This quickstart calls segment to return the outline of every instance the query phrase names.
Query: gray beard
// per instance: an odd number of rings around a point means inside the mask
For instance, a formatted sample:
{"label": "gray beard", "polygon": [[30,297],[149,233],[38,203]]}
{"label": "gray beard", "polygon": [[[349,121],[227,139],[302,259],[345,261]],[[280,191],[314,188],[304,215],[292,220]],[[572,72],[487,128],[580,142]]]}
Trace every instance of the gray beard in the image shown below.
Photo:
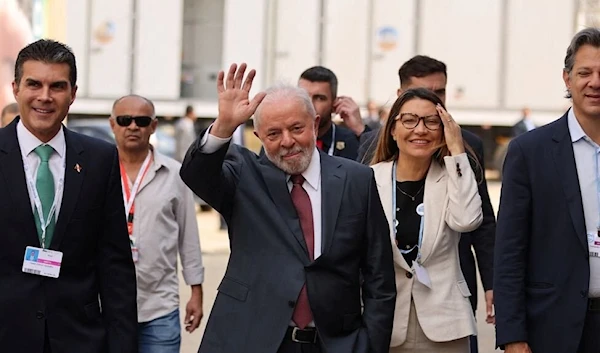
{"label": "gray beard", "polygon": [[[268,153],[266,149],[264,150],[267,157],[275,166],[283,171],[289,175],[294,175],[303,173],[308,167],[312,159],[313,151],[315,147],[315,142],[312,145],[306,148],[282,149],[279,151],[279,155],[273,156]],[[301,153],[299,160],[292,162],[285,161],[282,156],[288,154],[293,151],[296,152],[300,151]]]}

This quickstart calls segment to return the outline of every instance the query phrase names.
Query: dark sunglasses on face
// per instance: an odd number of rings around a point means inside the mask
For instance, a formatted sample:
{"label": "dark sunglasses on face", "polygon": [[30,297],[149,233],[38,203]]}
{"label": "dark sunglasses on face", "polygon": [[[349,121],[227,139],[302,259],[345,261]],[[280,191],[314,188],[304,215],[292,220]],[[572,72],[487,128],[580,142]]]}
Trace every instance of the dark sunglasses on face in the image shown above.
{"label": "dark sunglasses on face", "polygon": [[152,117],[148,116],[138,116],[124,115],[122,116],[117,116],[115,119],[118,125],[123,127],[127,127],[132,123],[130,122],[135,121],[135,124],[139,127],[146,127],[150,125],[152,121]]}

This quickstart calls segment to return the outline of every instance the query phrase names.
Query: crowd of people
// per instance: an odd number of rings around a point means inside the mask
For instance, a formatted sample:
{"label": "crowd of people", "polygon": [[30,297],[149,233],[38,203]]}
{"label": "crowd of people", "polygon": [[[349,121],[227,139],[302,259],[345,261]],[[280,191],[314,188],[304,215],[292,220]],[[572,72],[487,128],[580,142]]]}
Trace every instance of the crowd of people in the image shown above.
{"label": "crowd of people", "polygon": [[[296,85],[275,85],[250,97],[256,71],[235,63],[217,77],[219,116],[196,137],[192,110],[180,122],[176,161],[156,151],[149,141],[158,124],[152,100],[133,94],[115,100],[109,119],[117,146],[73,132],[62,124],[77,94],[76,58],[66,44],[42,39],[23,47],[16,58],[13,93],[16,103],[3,109],[0,133],[0,216],[5,241],[0,253],[0,281],[6,290],[0,294],[0,344],[2,352],[125,352],[130,353],[179,352],[181,338],[178,262],[192,294],[183,314],[184,330],[194,333],[203,318],[204,271],[194,203],[194,193],[220,213],[228,229],[231,254],[198,352],[323,353],[477,352],[477,271],[485,293],[486,322],[496,326],[496,345],[507,352],[588,353],[600,351],[600,63],[600,29],[588,28],[577,33],[568,47],[562,74],[572,106],[559,120],[538,128],[524,116],[506,157],[497,225],[488,194],[481,138],[461,128],[445,106],[447,69],[443,62],[420,54],[400,65],[397,98],[388,111],[369,103],[369,114],[363,118],[355,100],[338,94],[335,72],[319,65],[302,72]],[[233,141],[250,119],[263,148],[258,155]],[[339,114],[344,124],[334,124],[332,114]]]}

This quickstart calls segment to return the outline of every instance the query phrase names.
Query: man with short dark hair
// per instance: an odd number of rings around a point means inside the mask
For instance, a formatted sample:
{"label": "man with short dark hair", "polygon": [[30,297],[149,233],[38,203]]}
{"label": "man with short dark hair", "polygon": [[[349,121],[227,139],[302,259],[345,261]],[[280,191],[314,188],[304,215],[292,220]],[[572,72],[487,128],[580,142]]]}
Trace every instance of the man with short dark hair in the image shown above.
{"label": "man with short dark hair", "polygon": [[[479,185],[478,190],[482,200],[483,214],[484,218],[480,227],[475,231],[462,234],[459,244],[459,251],[461,267],[471,293],[470,299],[474,314],[477,307],[478,291],[475,260],[472,249],[475,250],[476,258],[485,295],[487,317],[485,322],[494,323],[493,310],[493,268],[495,228],[495,217],[487,188],[487,183],[484,172],[480,177],[482,181]],[[443,62],[427,56],[417,55],[403,64],[398,71],[400,86],[397,91],[398,96],[407,89],[421,87],[427,88],[433,92],[444,102],[446,98],[447,73],[446,66]],[[380,130],[365,133],[361,139],[361,143],[358,160],[362,163],[369,164],[376,146]],[[462,129],[463,139],[472,147],[481,166],[481,170],[485,171],[483,152],[483,145],[481,139],[469,131]],[[471,336],[471,353],[476,353],[478,349],[476,336]]]}
{"label": "man with short dark hair", "polygon": [[564,61],[563,78],[567,91],[567,98],[572,98],[572,107],[558,120],[516,137],[509,145],[503,172],[503,181],[498,218],[494,282],[497,322],[497,345],[505,348],[507,353],[600,353],[600,188],[600,152],[600,28],[587,28],[575,34],[567,50]]}
{"label": "man with short dark hair", "polygon": [[[352,98],[345,96],[337,96],[338,82],[336,75],[330,70],[321,66],[315,66],[304,71],[299,78],[298,86],[307,91],[312,100],[316,113],[321,117],[317,140],[317,147],[332,156],[339,156],[355,160],[357,157],[360,137],[363,132],[371,130],[362,121],[359,107]],[[332,113],[338,113],[347,127],[337,126],[332,122]]]}
{"label": "man with short dark hair", "polygon": [[[69,131],[62,123],[75,99],[77,73],[74,53],[64,44],[50,40],[39,40],[22,49],[16,59],[13,92],[21,114],[8,126],[0,130],[0,175],[0,224],[2,239],[0,250],[0,282],[5,290],[0,291],[0,347],[3,352],[120,353],[137,353],[136,277],[128,241],[119,173],[118,155],[114,145]],[[38,256],[31,261],[23,255],[37,249]]]}

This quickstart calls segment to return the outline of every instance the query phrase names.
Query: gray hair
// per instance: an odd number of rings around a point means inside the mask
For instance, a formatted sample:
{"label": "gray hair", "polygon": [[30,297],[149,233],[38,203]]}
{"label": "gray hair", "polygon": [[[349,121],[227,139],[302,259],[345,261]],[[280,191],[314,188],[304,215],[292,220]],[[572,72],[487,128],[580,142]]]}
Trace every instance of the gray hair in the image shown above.
{"label": "gray hair", "polygon": [[265,90],[266,96],[256,110],[254,114],[254,129],[258,131],[263,105],[286,99],[296,99],[304,105],[306,113],[308,113],[312,118],[314,120],[316,116],[316,112],[311,100],[306,90],[291,84],[283,83],[279,83],[270,87]]}
{"label": "gray hair", "polygon": [[[586,45],[590,45],[597,48],[600,48],[600,29],[596,28],[585,28],[577,33],[573,38],[568,48],[566,54],[564,61],[564,71],[570,75],[574,65],[575,60],[575,56],[578,51],[582,46]],[[572,97],[571,93],[568,89],[565,98],[570,98]]]}

